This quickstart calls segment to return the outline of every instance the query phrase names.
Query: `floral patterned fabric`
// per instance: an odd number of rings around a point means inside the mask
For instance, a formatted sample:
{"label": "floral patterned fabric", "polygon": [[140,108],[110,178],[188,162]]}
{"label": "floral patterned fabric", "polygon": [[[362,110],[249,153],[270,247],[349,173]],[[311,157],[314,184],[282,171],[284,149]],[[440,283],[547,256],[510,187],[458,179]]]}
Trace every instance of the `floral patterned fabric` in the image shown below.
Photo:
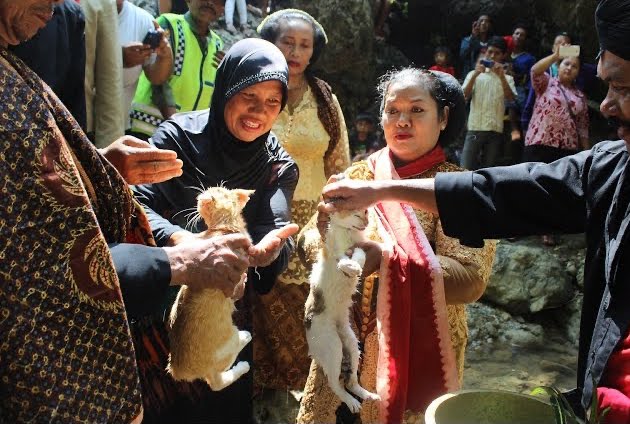
{"label": "floral patterned fabric", "polygon": [[128,234],[141,234],[130,230],[132,214],[138,213],[126,183],[113,167],[103,159],[53,92],[15,56],[3,49],[0,53],[0,167],[3,177],[0,200],[0,262],[0,422],[131,422],[141,414],[141,394],[135,358],[118,280],[107,243],[124,242]]}
{"label": "floral patterned fabric", "polygon": [[[305,388],[297,423],[336,423],[339,416],[346,417],[341,421],[368,424],[379,422],[379,411],[377,402],[364,402],[359,417],[352,417],[347,409],[330,389],[321,368],[313,361]],[[379,346],[376,322],[376,307],[378,287],[378,276],[374,273],[362,283],[355,298],[352,314],[354,327],[362,348],[362,357],[359,369],[359,378],[363,387],[372,392],[376,392],[376,376]],[[484,248],[476,249],[460,245],[458,241],[443,234],[439,218],[432,214],[422,211],[415,212],[429,241],[433,246],[436,254],[457,260],[463,265],[475,267],[484,281],[488,281],[494,257],[495,244],[489,241]],[[464,359],[468,333],[465,305],[447,305],[448,322],[451,341],[454,352],[459,381],[463,380]],[[308,264],[314,262],[319,246],[319,237],[313,235],[317,232],[314,219],[302,232],[298,243]],[[351,178],[369,180],[374,178],[366,162],[357,162],[346,172]],[[452,172],[460,169],[445,162],[419,175],[410,178],[432,178],[439,172]],[[376,216],[371,212],[369,225],[366,231],[369,238],[381,242],[377,232]],[[405,411],[404,423],[424,423],[422,413],[418,411]]]}
{"label": "floral patterned fabric", "polygon": [[[303,324],[304,304],[309,291],[308,281],[309,275],[295,252],[289,260],[288,268],[279,277],[272,291],[255,301],[254,320],[254,360],[256,365],[255,382],[258,387],[281,389],[302,389],[306,381],[310,362]],[[350,163],[348,137],[341,109],[336,97],[332,96],[338,115],[341,136],[330,154],[325,155],[331,142],[329,134],[319,118],[316,100],[313,89],[309,86],[298,104],[290,112],[288,106],[283,110],[274,124],[273,131],[279,139],[282,146],[298,164],[300,176],[292,201],[292,221],[303,228],[315,212],[322,189],[330,175],[344,171]]]}
{"label": "floral patterned fabric", "polygon": [[[589,123],[587,102],[585,96],[579,89],[563,87],[556,77],[551,77],[546,73],[539,75],[532,74],[532,85],[537,97],[531,121],[526,135],[525,146],[541,145],[559,148],[565,150],[580,150],[579,140],[588,140],[588,129]],[[575,117],[575,121],[570,115],[569,107]],[[562,94],[563,90],[567,98]]]}

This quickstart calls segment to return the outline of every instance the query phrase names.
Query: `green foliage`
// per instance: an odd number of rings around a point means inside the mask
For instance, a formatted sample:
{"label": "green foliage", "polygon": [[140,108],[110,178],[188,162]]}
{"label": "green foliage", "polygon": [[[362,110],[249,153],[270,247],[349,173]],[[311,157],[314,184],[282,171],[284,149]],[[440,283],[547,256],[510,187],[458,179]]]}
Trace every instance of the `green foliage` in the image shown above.
{"label": "green foliage", "polygon": [[401,14],[404,18],[408,18],[409,15],[408,10],[409,7],[408,0],[392,0],[391,3],[393,9],[398,8],[398,11],[399,9]]}
{"label": "green foliage", "polygon": [[[606,408],[600,413],[598,405],[597,390],[594,388],[588,415],[585,421],[577,417],[573,409],[563,394],[556,387],[548,386],[538,386],[530,393],[533,395],[548,395],[552,407],[554,411],[554,415],[556,424],[605,424],[605,418],[611,407]],[[595,382],[593,382],[593,387],[596,388]]]}
{"label": "green foliage", "polygon": [[530,393],[533,395],[548,395],[551,404],[554,411],[554,415],[556,424],[582,424],[583,422],[578,418],[565,397],[557,388],[548,386],[538,386]]}

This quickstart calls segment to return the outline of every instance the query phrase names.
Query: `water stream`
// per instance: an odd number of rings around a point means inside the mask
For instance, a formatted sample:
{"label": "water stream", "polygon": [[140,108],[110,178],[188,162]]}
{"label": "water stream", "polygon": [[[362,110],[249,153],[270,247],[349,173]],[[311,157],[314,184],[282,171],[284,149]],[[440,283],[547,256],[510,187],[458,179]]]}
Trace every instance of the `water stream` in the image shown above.
{"label": "water stream", "polygon": [[547,339],[544,346],[533,349],[524,348],[506,343],[494,343],[480,347],[472,348],[467,351],[464,375],[464,389],[497,389],[528,393],[538,386],[553,386],[564,391],[574,388],[576,384],[577,356],[577,347],[563,340],[558,335]]}

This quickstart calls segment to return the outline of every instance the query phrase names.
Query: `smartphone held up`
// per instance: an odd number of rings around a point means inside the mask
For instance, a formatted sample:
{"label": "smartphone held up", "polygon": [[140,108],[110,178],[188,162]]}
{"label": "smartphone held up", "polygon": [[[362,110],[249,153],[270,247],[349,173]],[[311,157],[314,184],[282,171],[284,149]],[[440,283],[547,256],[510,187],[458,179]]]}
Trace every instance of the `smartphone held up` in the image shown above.
{"label": "smartphone held up", "polygon": [[578,45],[563,45],[559,47],[558,53],[561,58],[574,57],[579,57],[580,53],[580,46]]}
{"label": "smartphone held up", "polygon": [[159,47],[162,36],[157,30],[150,30],[146,35],[142,42],[144,45],[148,45],[153,50],[157,49]]}

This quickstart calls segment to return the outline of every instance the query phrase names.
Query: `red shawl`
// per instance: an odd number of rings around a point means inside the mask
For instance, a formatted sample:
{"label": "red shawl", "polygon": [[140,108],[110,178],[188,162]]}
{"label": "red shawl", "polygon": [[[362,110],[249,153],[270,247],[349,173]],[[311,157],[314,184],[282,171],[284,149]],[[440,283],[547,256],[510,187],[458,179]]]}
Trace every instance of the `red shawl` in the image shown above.
{"label": "red shawl", "polygon": [[[447,392],[457,390],[458,385],[454,354],[452,350],[449,333],[442,273],[439,263],[411,207],[396,202],[383,202],[376,205],[375,209],[380,220],[379,233],[390,249],[385,250],[380,272],[377,307],[379,350],[377,369],[377,392],[381,396],[380,411],[380,421],[384,423],[401,423],[405,410],[424,411],[433,399]],[[374,172],[376,180],[401,179],[400,172],[407,176],[416,175],[444,161],[444,154],[440,146],[411,164],[396,170],[391,160],[388,147],[368,157],[369,168]]]}

